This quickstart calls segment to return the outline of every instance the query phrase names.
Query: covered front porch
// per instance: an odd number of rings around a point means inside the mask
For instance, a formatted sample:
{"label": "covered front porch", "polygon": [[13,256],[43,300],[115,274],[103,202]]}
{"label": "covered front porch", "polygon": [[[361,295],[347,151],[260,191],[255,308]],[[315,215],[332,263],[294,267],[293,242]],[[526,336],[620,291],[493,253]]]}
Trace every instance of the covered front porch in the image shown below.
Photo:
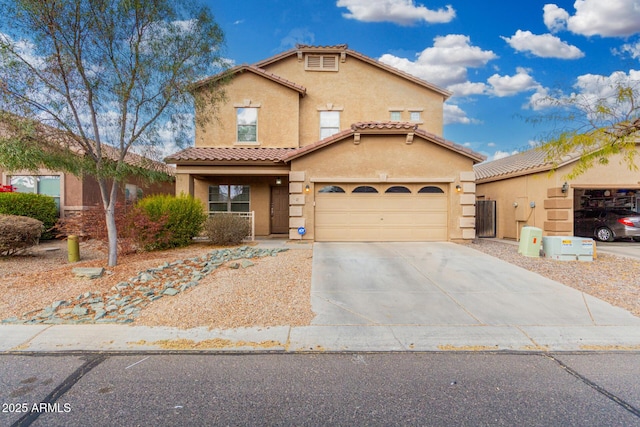
{"label": "covered front porch", "polygon": [[262,237],[273,235],[287,235],[289,231],[289,169],[287,165],[264,167],[222,167],[200,166],[178,167],[176,173],[176,194],[187,194],[202,201],[208,214],[213,215],[219,213],[251,214],[253,218],[255,236]]}

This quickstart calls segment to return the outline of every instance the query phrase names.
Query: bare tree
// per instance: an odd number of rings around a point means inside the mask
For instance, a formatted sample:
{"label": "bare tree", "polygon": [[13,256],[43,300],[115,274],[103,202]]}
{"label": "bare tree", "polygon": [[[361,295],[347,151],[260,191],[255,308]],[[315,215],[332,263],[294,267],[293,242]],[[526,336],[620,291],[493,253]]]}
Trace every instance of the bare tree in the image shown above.
{"label": "bare tree", "polygon": [[[193,126],[193,106],[212,108],[225,96],[220,83],[212,81],[210,89],[194,100],[188,90],[191,83],[224,68],[225,62],[221,56],[223,33],[207,9],[193,6],[194,2],[176,2],[168,0],[0,0],[0,83],[2,118],[5,131],[0,139],[0,166],[9,169],[35,169],[40,167],[96,176],[105,210],[109,242],[109,266],[117,264],[117,233],[114,214],[118,185],[123,178],[133,173],[147,173],[148,178],[156,177],[150,163],[132,167],[126,158],[133,150],[149,156],[167,135],[179,144],[190,139]],[[44,142],[45,133],[52,138]]]}

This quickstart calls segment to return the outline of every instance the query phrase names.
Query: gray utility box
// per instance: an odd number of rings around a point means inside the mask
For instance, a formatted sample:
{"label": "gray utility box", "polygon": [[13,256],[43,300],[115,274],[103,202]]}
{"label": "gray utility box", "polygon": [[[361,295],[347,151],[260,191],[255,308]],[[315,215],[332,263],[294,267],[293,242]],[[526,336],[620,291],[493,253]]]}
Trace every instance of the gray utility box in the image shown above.
{"label": "gray utility box", "polygon": [[547,258],[564,261],[593,261],[594,246],[595,244],[593,239],[589,238],[569,236],[548,236],[542,238],[543,256]]}

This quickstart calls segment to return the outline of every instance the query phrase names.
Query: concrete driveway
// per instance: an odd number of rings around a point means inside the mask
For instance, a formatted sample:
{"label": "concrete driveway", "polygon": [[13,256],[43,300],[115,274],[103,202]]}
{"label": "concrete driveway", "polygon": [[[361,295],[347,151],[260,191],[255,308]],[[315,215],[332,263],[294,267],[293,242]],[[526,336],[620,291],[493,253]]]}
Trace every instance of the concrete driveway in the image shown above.
{"label": "concrete driveway", "polygon": [[[319,327],[332,326],[337,333],[344,333],[345,340],[351,335],[373,333],[374,327],[387,326],[391,333],[406,346],[419,334],[444,334],[453,342],[458,334],[467,337],[462,342],[499,342],[501,348],[511,348],[509,340],[519,341],[524,336],[529,344],[558,347],[558,343],[576,340],[569,346],[575,349],[584,337],[588,343],[638,343],[640,319],[620,308],[549,279],[462,245],[444,243],[315,243],[312,280],[312,305],[316,316],[312,324]],[[470,339],[470,335],[484,335],[486,340]],[[404,333],[408,334],[403,340],[398,337]],[[599,342],[598,337],[607,338]]]}

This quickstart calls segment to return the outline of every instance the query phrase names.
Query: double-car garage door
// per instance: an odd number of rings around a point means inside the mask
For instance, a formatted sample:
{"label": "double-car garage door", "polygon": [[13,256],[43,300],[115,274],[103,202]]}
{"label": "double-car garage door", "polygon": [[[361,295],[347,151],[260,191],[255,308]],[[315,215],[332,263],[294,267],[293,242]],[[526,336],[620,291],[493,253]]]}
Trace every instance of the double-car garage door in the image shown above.
{"label": "double-car garage door", "polygon": [[316,185],[315,212],[315,241],[446,241],[448,236],[448,199],[445,186],[437,184],[354,184],[337,183]]}

